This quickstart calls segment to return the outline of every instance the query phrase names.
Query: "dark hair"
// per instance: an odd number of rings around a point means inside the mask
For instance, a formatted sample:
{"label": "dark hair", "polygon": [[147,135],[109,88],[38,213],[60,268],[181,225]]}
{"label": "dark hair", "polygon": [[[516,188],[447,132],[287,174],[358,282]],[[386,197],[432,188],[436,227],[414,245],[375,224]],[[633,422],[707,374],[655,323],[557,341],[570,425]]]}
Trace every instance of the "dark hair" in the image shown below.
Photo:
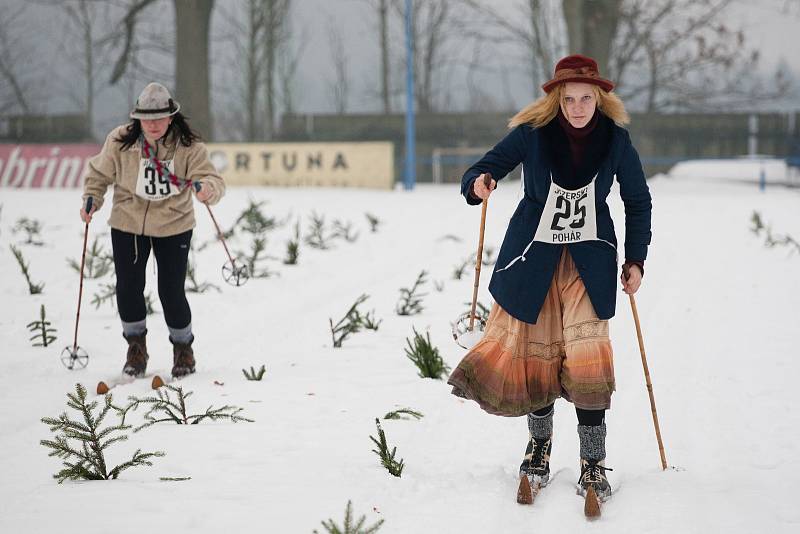
{"label": "dark hair", "polygon": [[[164,137],[170,137],[173,141],[178,140],[185,146],[188,147],[194,142],[202,139],[200,135],[191,129],[185,116],[178,111],[172,118],[171,122]],[[125,132],[114,140],[122,144],[122,151],[137,143],[142,134],[141,120],[137,119],[133,119],[127,126]]]}

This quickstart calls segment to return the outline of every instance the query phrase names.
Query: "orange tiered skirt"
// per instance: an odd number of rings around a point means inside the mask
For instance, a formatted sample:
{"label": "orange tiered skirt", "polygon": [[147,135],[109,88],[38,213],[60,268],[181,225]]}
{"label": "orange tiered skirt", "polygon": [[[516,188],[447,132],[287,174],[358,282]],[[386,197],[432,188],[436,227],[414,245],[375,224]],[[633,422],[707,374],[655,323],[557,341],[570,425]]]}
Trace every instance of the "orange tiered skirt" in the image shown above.
{"label": "orange tiered skirt", "polygon": [[573,260],[565,247],[537,321],[532,325],[515,319],[495,303],[489,316],[483,338],[466,355],[450,376],[448,383],[453,386],[453,394],[476,401],[488,413],[504,416],[522,416],[550,405],[559,397],[564,397],[580,408],[589,410],[608,409],[614,387],[613,353],[609,338],[608,321],[598,319]]}

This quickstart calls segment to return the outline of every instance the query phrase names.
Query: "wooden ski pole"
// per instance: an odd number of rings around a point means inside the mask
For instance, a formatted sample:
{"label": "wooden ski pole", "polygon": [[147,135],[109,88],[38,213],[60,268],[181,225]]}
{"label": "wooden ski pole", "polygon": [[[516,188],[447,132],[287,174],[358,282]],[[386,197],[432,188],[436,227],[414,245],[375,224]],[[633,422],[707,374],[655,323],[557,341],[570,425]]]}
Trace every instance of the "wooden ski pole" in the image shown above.
{"label": "wooden ski pole", "polygon": [[[469,331],[473,331],[480,275],[484,242],[485,223],[488,204],[488,198],[482,201],[482,210],[480,226],[478,250],[477,251],[476,266],[469,326]],[[490,173],[484,173],[484,184],[488,189],[491,185],[492,177]]]}
{"label": "wooden ski pole", "polygon": [[[629,294],[630,302],[636,328],[638,341],[644,372],[650,403],[652,416],[660,454],[662,470],[667,470],[667,463],[662,439],[660,429],[654,395],[647,362],[639,317],[635,299],[633,294]],[[624,268],[624,272],[626,279],[630,276],[628,268]]]}
{"label": "wooden ski pole", "polygon": [[[79,292],[75,324],[73,346],[72,352],[73,356],[77,353],[77,346],[78,330],[83,287],[85,259],[86,255],[88,234],[89,222],[85,222],[85,228],[83,246],[81,261]],[[93,197],[88,197],[85,208],[87,215],[91,212],[93,201]]]}

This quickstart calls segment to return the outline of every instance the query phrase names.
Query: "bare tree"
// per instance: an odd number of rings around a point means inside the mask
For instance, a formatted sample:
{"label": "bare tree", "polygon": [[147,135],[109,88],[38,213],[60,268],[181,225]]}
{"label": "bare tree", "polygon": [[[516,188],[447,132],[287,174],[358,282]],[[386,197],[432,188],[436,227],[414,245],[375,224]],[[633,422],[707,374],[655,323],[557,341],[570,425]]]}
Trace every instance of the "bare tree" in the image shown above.
{"label": "bare tree", "polygon": [[[209,51],[209,33],[211,17],[214,6],[214,0],[173,0],[175,15],[174,27],[175,43],[175,70],[176,98],[181,100],[185,110],[191,115],[194,128],[208,138],[212,138],[210,108]],[[126,6],[126,11],[122,21],[125,29],[121,50],[111,77],[112,84],[119,81],[132,62],[132,53],[135,49],[134,37],[141,13],[159,0],[132,0]]]}
{"label": "bare tree", "polygon": [[328,80],[328,84],[335,109],[338,114],[343,114],[347,111],[348,101],[350,90],[350,81],[348,69],[348,58],[344,46],[343,36],[339,27],[334,20],[330,20],[328,24],[328,31],[329,51],[334,72],[333,77]]}
{"label": "bare tree", "polygon": [[248,21],[246,34],[247,38],[244,54],[246,59],[245,82],[245,94],[247,125],[246,129],[247,139],[255,140],[260,138],[260,125],[258,109],[258,100],[263,63],[263,54],[260,46],[266,26],[266,19],[261,4],[261,0],[248,0],[247,5]]}
{"label": "bare tree", "polygon": [[[414,65],[415,97],[418,111],[423,113],[437,111],[437,103],[446,81],[444,74],[446,68],[452,61],[451,52],[447,46],[457,31],[459,20],[455,17],[455,0],[412,0],[412,32]],[[396,1],[394,5],[396,13],[404,20],[405,16],[405,2]]]}
{"label": "bare tree", "polygon": [[[379,92],[383,113],[386,114],[391,114],[391,99],[392,93],[391,84],[390,23],[390,6],[391,0],[365,0],[371,7],[377,19],[377,26],[378,46],[380,53],[380,69]],[[372,94],[373,97],[377,95]]]}
{"label": "bare tree", "polygon": [[242,0],[238,2],[220,3],[217,9],[217,16],[221,18],[220,27],[215,36],[230,57],[226,57],[221,65],[227,83],[224,98],[235,101],[234,105],[218,111],[221,120],[218,125],[226,130],[226,134],[252,141],[273,139],[277,129],[277,116],[280,111],[291,112],[294,106],[294,81],[302,53],[308,39],[301,35],[299,39],[294,39],[291,21],[291,0]]}
{"label": "bare tree", "polygon": [[176,94],[192,116],[194,126],[207,137],[212,138],[210,105],[209,40],[211,15],[215,0],[175,0],[176,32],[176,57],[175,66]]}
{"label": "bare tree", "polygon": [[768,84],[759,79],[759,52],[747,46],[744,30],[730,28],[725,22],[731,0],[628,0],[621,13],[621,28],[616,40],[612,60],[612,75],[620,81],[619,92],[628,99],[641,103],[646,111],[682,110],[707,110],[736,103],[747,103],[766,98],[773,98],[783,95],[789,87],[784,73],[779,70]]}
{"label": "bare tree", "polygon": [[550,78],[557,56],[562,53],[564,42],[559,37],[559,27],[563,22],[563,15],[557,4],[541,0],[520,0],[511,14],[504,14],[486,0],[461,0],[462,3],[478,16],[470,19],[480,21],[477,25],[470,25],[469,32],[482,40],[487,40],[509,47],[522,47],[522,61],[529,73],[532,88],[537,91],[539,86]]}
{"label": "bare tree", "polygon": [[390,65],[389,42],[389,25],[388,0],[378,0],[377,7],[378,11],[381,58],[381,92],[384,114],[391,114],[390,86]]}
{"label": "bare tree", "polygon": [[239,104],[234,114],[236,115],[234,129],[241,133],[246,140],[253,141],[261,139],[262,135],[261,120],[261,99],[264,63],[264,35],[266,27],[266,20],[263,0],[245,0],[243,4],[237,3],[222,3],[218,8],[218,14],[226,25],[227,30],[221,40],[231,49],[231,57],[225,60],[226,79],[230,80],[224,95],[230,99],[232,87],[239,93],[233,100]]}
{"label": "bare tree", "polygon": [[597,61],[600,72],[607,73],[613,41],[617,31],[617,25],[622,4],[622,0],[594,0],[590,2],[583,0],[563,0],[563,8],[569,39],[569,53],[579,53],[588,55]]}
{"label": "bare tree", "polygon": [[0,88],[0,113],[19,107],[25,114],[31,110],[27,100],[25,88],[20,75],[20,67],[25,64],[26,57],[22,55],[23,48],[19,44],[24,34],[13,30],[17,27],[17,22],[24,13],[26,6],[23,5],[16,10],[4,15],[0,20],[0,77],[7,85],[8,89]]}
{"label": "bare tree", "polygon": [[293,33],[290,28],[287,32],[285,41],[279,50],[277,76],[281,90],[279,94],[279,99],[278,103],[285,114],[291,114],[295,112],[295,97],[296,91],[294,86],[298,68],[307,44],[309,40],[305,30],[296,38],[293,37]]}
{"label": "bare tree", "polygon": [[276,89],[280,82],[278,72],[280,50],[288,40],[290,30],[289,19],[291,4],[291,0],[263,0],[262,7],[265,19],[264,46],[265,106],[265,133],[267,140],[272,139],[275,133],[278,94]]}
{"label": "bare tree", "polygon": [[94,128],[95,120],[95,98],[108,87],[107,83],[100,82],[99,72],[110,64],[111,47],[107,46],[108,40],[100,36],[101,30],[110,24],[114,5],[88,0],[67,0],[55,3],[65,15],[71,26],[71,32],[60,46],[64,54],[72,58],[77,65],[77,72],[81,72],[82,84],[76,85],[71,70],[69,81],[65,84],[66,90],[84,112],[90,132]]}

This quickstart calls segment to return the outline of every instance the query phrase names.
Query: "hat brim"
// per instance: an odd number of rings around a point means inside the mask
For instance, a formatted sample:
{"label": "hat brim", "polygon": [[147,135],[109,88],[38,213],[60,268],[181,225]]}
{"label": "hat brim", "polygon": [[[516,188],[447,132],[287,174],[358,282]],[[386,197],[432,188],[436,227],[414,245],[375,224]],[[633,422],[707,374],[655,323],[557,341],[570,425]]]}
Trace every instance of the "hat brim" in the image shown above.
{"label": "hat brim", "polygon": [[149,120],[155,120],[164,118],[172,116],[179,112],[181,105],[177,102],[173,101],[174,106],[175,104],[175,109],[171,111],[164,111],[150,112],[139,110],[134,109],[129,115],[130,119]]}
{"label": "hat brim", "polygon": [[577,75],[576,76],[558,79],[553,79],[542,85],[542,89],[547,93],[550,93],[557,85],[570,82],[587,83],[599,86],[604,90],[608,92],[612,91],[615,86],[613,82],[605,79],[596,77],[594,78]]}

